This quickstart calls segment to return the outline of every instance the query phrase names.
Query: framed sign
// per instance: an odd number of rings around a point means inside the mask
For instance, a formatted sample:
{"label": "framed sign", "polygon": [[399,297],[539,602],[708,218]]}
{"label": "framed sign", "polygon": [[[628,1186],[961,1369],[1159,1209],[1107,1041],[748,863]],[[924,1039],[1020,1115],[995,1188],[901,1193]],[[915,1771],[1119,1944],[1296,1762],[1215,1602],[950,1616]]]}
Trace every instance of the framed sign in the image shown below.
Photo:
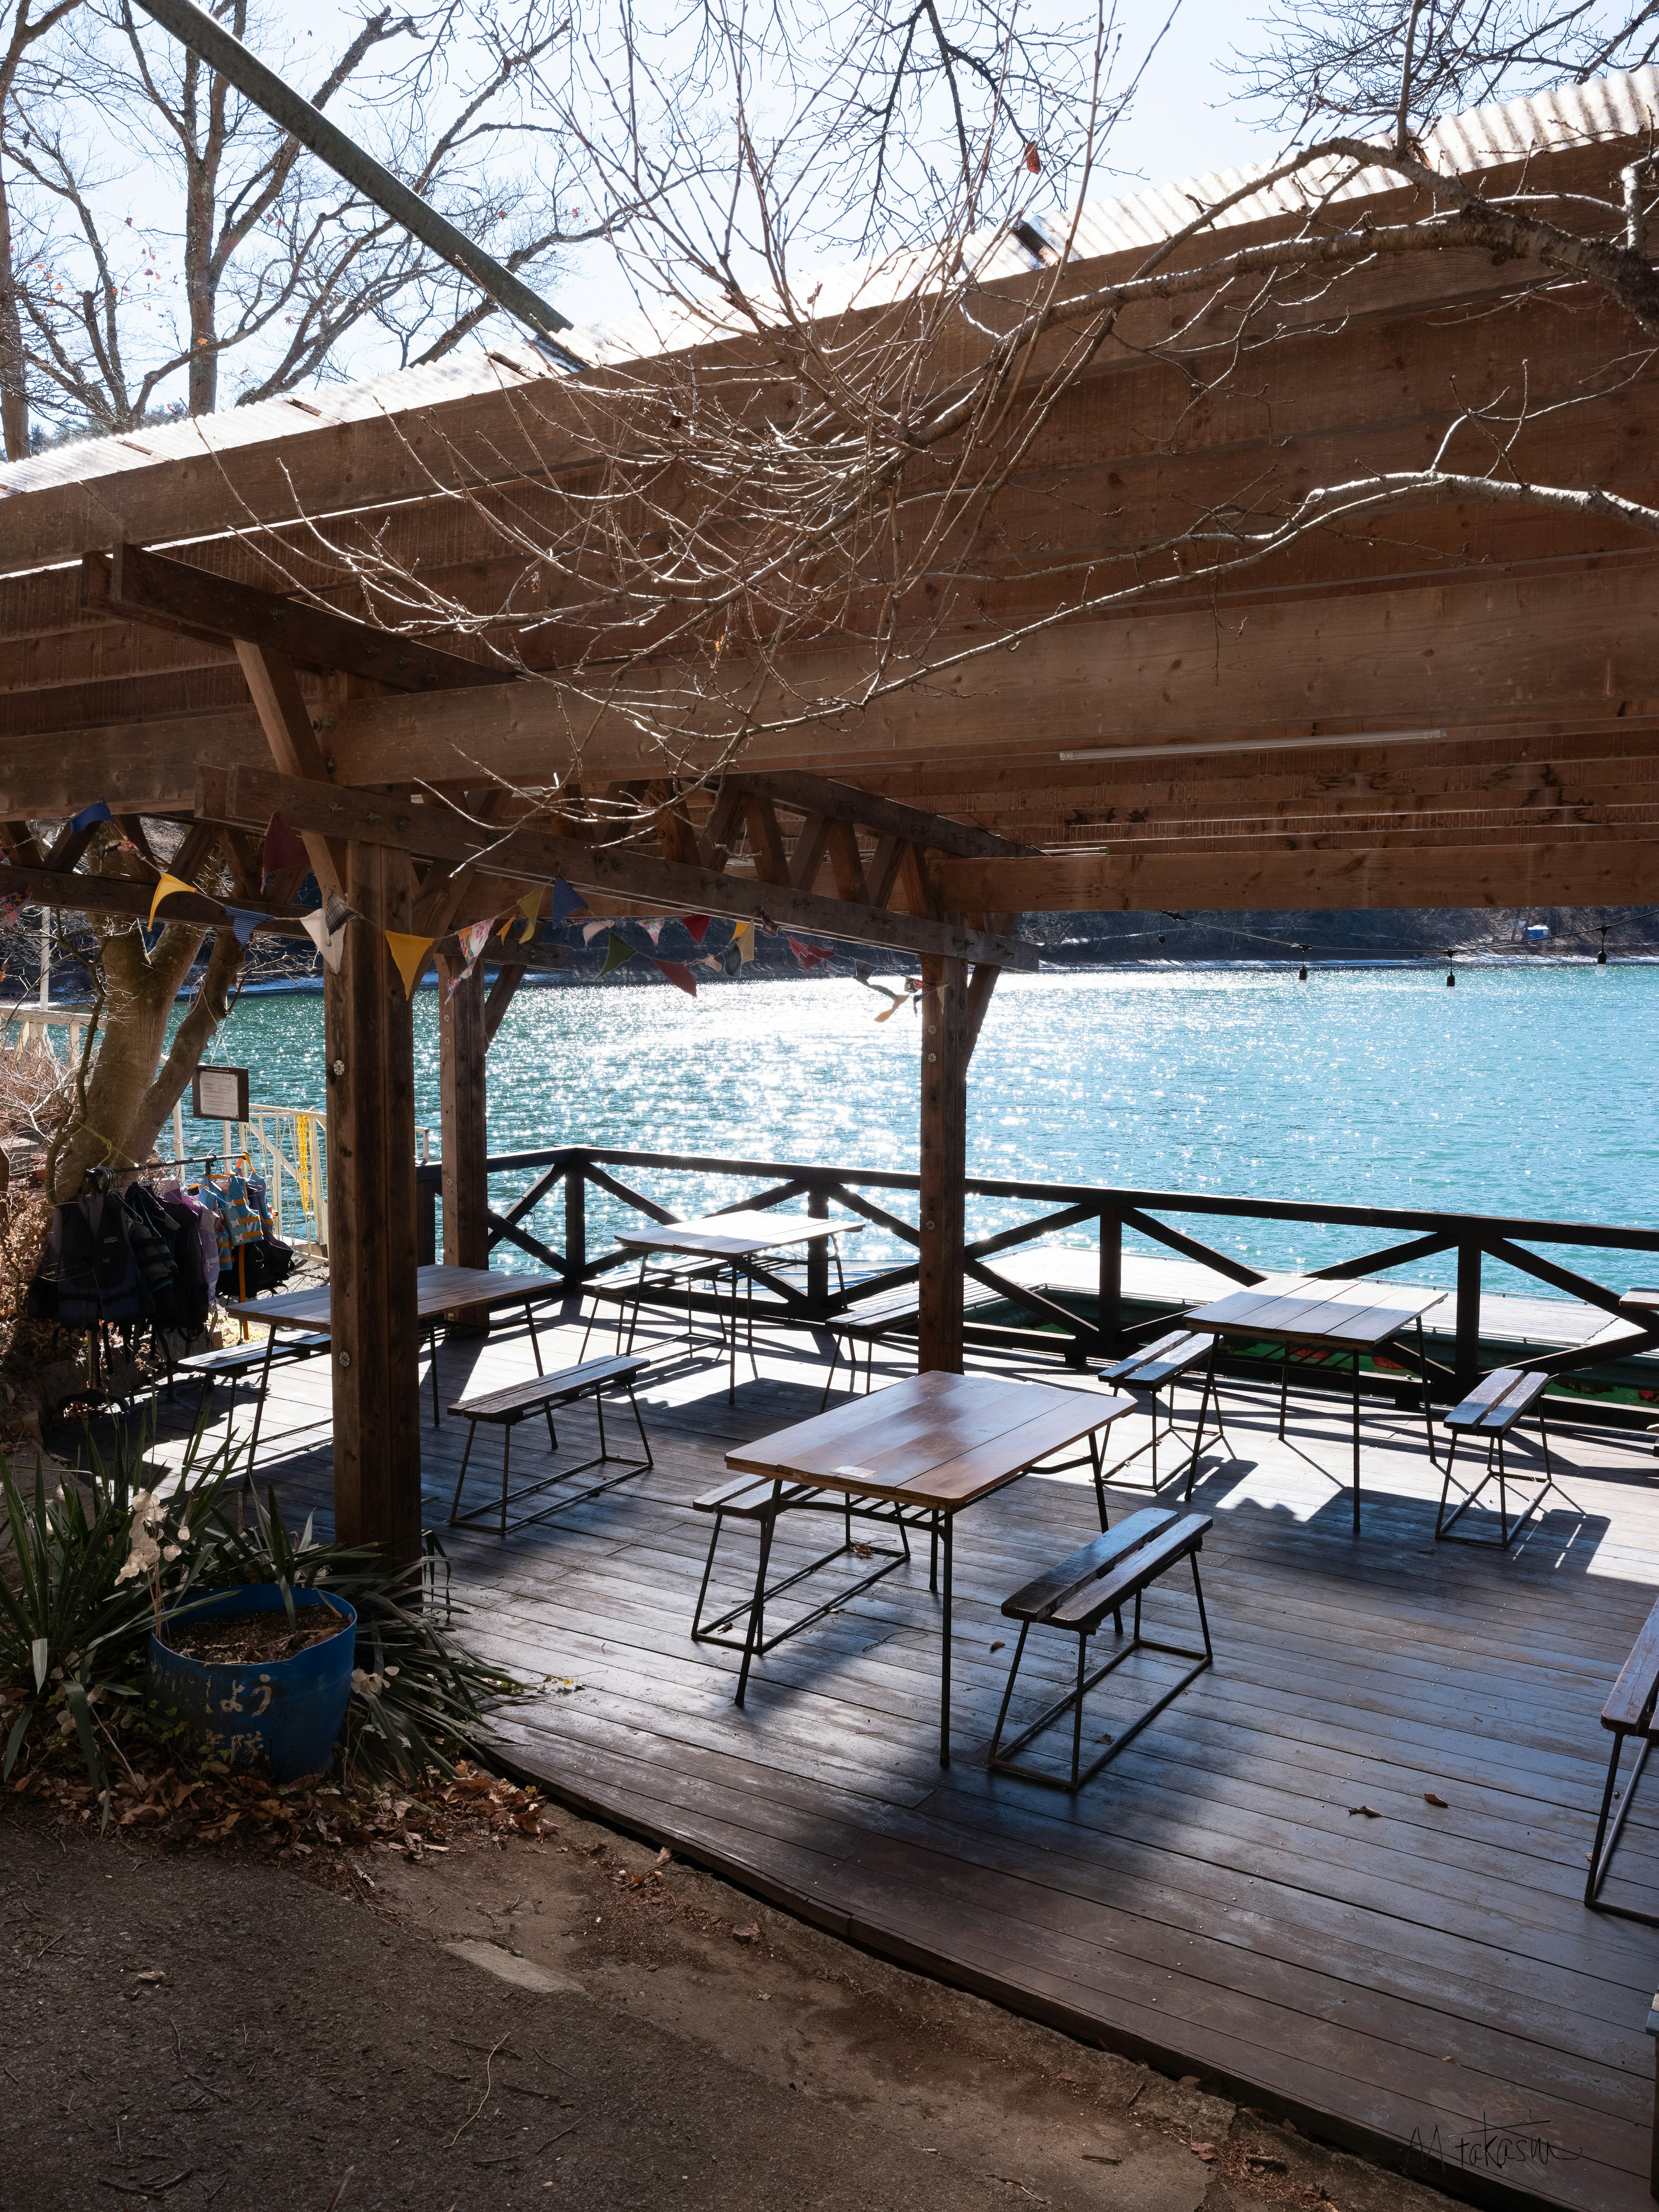
{"label": "framed sign", "polygon": [[249,1072],[245,1068],[200,1066],[195,1073],[191,1110],[198,1119],[228,1121],[246,1121],[249,1109]]}

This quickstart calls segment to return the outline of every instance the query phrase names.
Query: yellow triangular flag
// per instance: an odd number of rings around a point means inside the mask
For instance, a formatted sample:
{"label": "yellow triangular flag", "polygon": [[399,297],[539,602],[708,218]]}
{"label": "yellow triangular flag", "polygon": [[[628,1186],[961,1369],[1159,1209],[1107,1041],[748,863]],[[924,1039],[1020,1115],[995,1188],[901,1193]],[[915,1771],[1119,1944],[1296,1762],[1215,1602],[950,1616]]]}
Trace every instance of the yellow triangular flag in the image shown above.
{"label": "yellow triangular flag", "polygon": [[436,940],[434,937],[386,931],[385,934],[387,945],[404,984],[407,996],[412,1000],[413,990],[427,954]]}
{"label": "yellow triangular flag", "polygon": [[532,938],[537,923],[543,894],[539,887],[525,895],[518,902],[518,912],[525,917],[520,941],[526,943]]}
{"label": "yellow triangular flag", "polygon": [[172,874],[164,872],[161,876],[156,884],[146,927],[154,926],[156,909],[162,900],[177,893],[191,893],[195,889],[192,885]]}
{"label": "yellow triangular flag", "polygon": [[732,941],[738,950],[740,963],[752,961],[755,956],[755,926],[753,922],[744,922],[737,926]]}

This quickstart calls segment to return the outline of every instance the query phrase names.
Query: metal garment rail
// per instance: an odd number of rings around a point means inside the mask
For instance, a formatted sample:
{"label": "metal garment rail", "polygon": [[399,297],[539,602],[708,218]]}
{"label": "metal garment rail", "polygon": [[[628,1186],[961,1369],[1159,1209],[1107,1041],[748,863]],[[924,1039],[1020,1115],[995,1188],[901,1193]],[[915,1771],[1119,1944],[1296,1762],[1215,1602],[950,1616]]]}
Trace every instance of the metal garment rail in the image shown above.
{"label": "metal garment rail", "polygon": [[[1620,1292],[1524,1248],[1531,1243],[1653,1255],[1659,1282],[1659,1231],[1543,1219],[971,1177],[963,1185],[969,1196],[1021,1201],[1044,1209],[1035,1218],[967,1243],[964,1272],[1031,1316],[1030,1339],[1053,1346],[1057,1328],[1076,1358],[1115,1353],[1122,1340],[1122,1238],[1126,1229],[1244,1285],[1264,1279],[1265,1271],[1167,1224],[1161,1215],[1350,1227],[1391,1237],[1309,1272],[1322,1280],[1370,1277],[1447,1252],[1456,1254],[1453,1367],[1436,1369],[1437,1395],[1462,1396],[1480,1375],[1480,1316],[1483,1261],[1489,1256],[1607,1315],[1614,1333],[1595,1342],[1597,1362],[1659,1347],[1656,1316],[1633,1314]],[[492,1155],[486,1164],[489,1176],[532,1176],[529,1188],[489,1218],[490,1247],[507,1243],[564,1277],[572,1291],[632,1258],[619,1247],[589,1255],[586,1195],[590,1185],[656,1222],[683,1217],[622,1177],[645,1170],[757,1182],[765,1187],[718,1211],[763,1208],[805,1200],[811,1213],[827,1214],[831,1200],[916,1249],[919,1231],[871,1194],[920,1194],[918,1175],[799,1163],[571,1146]],[[1098,1308],[1095,1321],[999,1273],[992,1262],[1003,1253],[1085,1224],[1093,1224],[1098,1246]],[[779,1300],[787,1320],[824,1327],[856,1301],[917,1280],[919,1263],[901,1264],[832,1292],[826,1253],[820,1248],[807,1262],[803,1285],[757,1265],[754,1279]],[[441,1168],[416,1168],[428,1258],[433,1257]],[[533,1231],[531,1219],[563,1187],[564,1249],[556,1249]],[[1511,1360],[1509,1364],[1554,1372],[1589,1364],[1582,1346]],[[1018,1340],[1022,1331],[997,1330],[994,1340]],[[674,1304],[684,1310],[687,1293],[676,1289]]]}

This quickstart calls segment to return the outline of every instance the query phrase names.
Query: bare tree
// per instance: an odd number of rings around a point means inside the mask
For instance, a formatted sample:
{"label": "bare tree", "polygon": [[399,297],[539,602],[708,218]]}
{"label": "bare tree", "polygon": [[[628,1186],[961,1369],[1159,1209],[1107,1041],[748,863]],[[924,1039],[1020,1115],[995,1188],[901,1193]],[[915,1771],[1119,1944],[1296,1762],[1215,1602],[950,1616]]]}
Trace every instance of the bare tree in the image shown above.
{"label": "bare tree", "polygon": [[[1548,169],[1455,174],[1436,141],[1328,135],[1267,167],[1150,248],[1134,271],[1101,283],[1076,258],[1080,216],[1139,75],[1106,18],[1064,40],[1069,77],[1032,58],[1012,15],[933,16],[874,0],[824,0],[811,41],[775,9],[757,29],[732,1],[708,0],[695,53],[655,49],[623,14],[619,50],[586,49],[584,73],[606,99],[561,118],[612,204],[641,210],[623,247],[645,309],[636,362],[520,394],[517,416],[545,465],[504,501],[480,465],[473,501],[479,533],[515,580],[488,604],[461,604],[355,525],[319,528],[287,575],[295,590],[353,575],[388,624],[465,629],[560,696],[571,744],[568,775],[527,797],[565,806],[582,784],[586,733],[620,724],[645,736],[665,784],[714,776],[757,738],[842,718],[1078,617],[1244,583],[1311,541],[1366,537],[1386,515],[1455,501],[1584,514],[1639,534],[1659,534],[1659,509],[1546,471],[1554,414],[1649,375],[1659,334],[1659,283],[1647,243],[1655,164],[1639,146],[1607,195],[1553,186]],[[1356,287],[1388,265],[1474,250],[1504,272],[1492,298],[1584,305],[1582,371],[1544,403],[1529,394],[1524,359],[1482,390],[1445,388],[1443,436],[1429,466],[1304,489],[1265,470],[1195,514],[1146,504],[1077,529],[1063,490],[1033,491],[1030,459],[1103,356],[1164,364],[1192,409],[1213,405],[1244,377],[1267,391],[1286,343],[1341,324]],[[1397,48],[1391,118],[1413,106],[1418,33],[1407,27]],[[1232,226],[1269,212],[1278,227],[1233,245]],[[465,487],[471,461],[457,450],[448,470]]]}
{"label": "bare tree", "polygon": [[[162,409],[194,414],[285,393],[354,373],[351,352],[377,343],[392,365],[439,358],[494,311],[464,281],[341,182],[126,0],[82,0],[28,16],[40,0],[19,0],[9,57],[0,60],[0,243],[9,279],[0,309],[0,374],[9,457],[26,453],[29,408],[50,426],[129,432]],[[538,117],[545,69],[562,56],[568,22],[553,0],[522,0],[514,11],[445,6],[425,15],[366,13],[330,63],[289,69],[317,106],[342,106],[392,171],[514,270],[544,280],[568,238],[593,234],[561,214],[571,167],[557,132]],[[229,0],[218,11],[234,33],[270,52],[272,21]]]}

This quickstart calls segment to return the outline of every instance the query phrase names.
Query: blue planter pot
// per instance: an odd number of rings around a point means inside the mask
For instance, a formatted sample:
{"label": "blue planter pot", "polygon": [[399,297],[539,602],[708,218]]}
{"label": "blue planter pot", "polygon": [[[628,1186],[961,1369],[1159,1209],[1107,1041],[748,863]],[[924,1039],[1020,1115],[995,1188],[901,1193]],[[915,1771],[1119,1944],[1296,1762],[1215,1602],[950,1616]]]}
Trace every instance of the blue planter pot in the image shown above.
{"label": "blue planter pot", "polygon": [[[174,1651],[153,1631],[149,1644],[147,1701],[161,1719],[181,1721],[198,1751],[240,1768],[267,1758],[276,1783],[289,1782],[327,1770],[348,1702],[355,1657],[356,1610],[343,1600],[313,1589],[295,1589],[291,1593],[296,1609],[325,1605],[344,1618],[346,1628],[289,1658],[262,1665],[209,1663]],[[181,1610],[180,1628],[234,1615],[283,1611],[283,1595],[274,1584],[234,1588],[191,1601]]]}

